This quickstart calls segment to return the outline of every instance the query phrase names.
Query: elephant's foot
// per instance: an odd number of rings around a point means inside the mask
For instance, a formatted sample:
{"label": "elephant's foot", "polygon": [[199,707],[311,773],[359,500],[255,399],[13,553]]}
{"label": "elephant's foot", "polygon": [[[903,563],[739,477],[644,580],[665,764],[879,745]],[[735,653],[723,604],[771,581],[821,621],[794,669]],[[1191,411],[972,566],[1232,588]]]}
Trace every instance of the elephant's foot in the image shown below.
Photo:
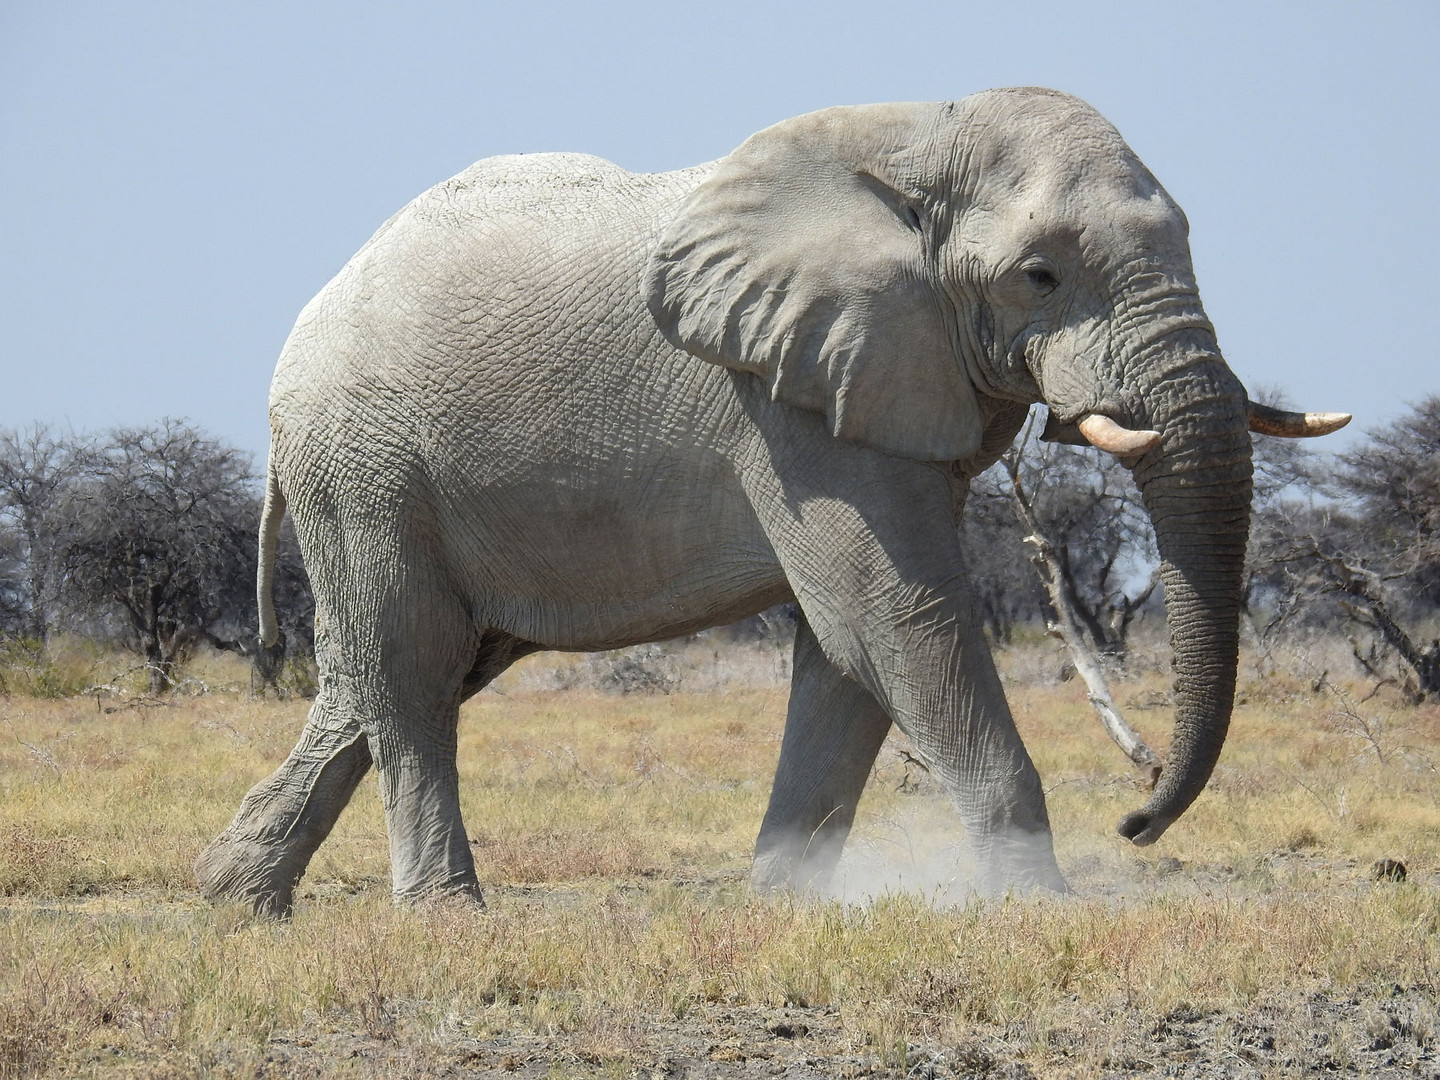
{"label": "elephant's foot", "polygon": [[1061,874],[1054,856],[1052,835],[1048,831],[1036,832],[1013,831],[976,844],[976,873],[973,889],[982,895],[997,896],[1012,892],[1027,892],[1039,889],[1062,893],[1070,892],[1069,886]]}
{"label": "elephant's foot", "polygon": [[468,879],[462,878],[439,885],[421,889],[398,890],[393,893],[396,904],[419,907],[435,905],[473,910],[484,910],[487,906],[477,880],[472,874]]}
{"label": "elephant's foot", "polygon": [[824,837],[793,838],[777,841],[763,836],[757,844],[750,876],[752,888],[761,893],[784,891],[808,894],[823,894],[828,888],[841,853],[844,838]]}
{"label": "elephant's foot", "polygon": [[249,840],[231,840],[222,835],[201,853],[193,866],[201,894],[210,900],[239,902],[248,906],[255,915],[264,918],[286,918],[292,911],[294,889],[304,869],[304,862],[289,858],[281,845]]}
{"label": "elephant's foot", "polygon": [[396,903],[407,904],[449,899],[484,906],[469,840],[459,811],[458,774],[449,760],[442,765],[427,764],[417,755],[392,767],[381,766],[381,791],[386,810],[393,892]]}
{"label": "elephant's foot", "polygon": [[789,888],[793,860],[780,851],[773,850],[763,853],[757,852],[752,863],[750,878],[752,888],[757,892],[764,894],[783,891]]}

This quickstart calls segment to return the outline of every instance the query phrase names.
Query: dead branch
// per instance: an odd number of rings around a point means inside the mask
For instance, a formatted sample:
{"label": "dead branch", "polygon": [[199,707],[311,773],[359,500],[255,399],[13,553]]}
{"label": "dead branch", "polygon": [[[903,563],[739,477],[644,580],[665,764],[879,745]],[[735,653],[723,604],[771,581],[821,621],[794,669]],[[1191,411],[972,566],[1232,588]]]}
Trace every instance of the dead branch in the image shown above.
{"label": "dead branch", "polygon": [[[1440,639],[1433,640],[1427,647],[1417,643],[1391,615],[1382,590],[1383,577],[1374,571],[1346,560],[1338,554],[1327,551],[1313,539],[1288,557],[1293,560],[1315,560],[1328,587],[1346,596],[1340,605],[1354,620],[1374,631],[1384,643],[1394,649],[1415,674],[1413,697],[1417,702],[1429,695],[1440,695]],[[1355,649],[1355,654],[1367,671],[1376,674]]]}
{"label": "dead branch", "polygon": [[[1125,720],[1110,691],[1100,659],[1085,642],[1079,619],[1064,584],[1065,576],[1059,555],[1042,530],[1020,476],[1018,450],[1013,448],[1001,459],[1011,482],[1014,505],[1028,533],[1024,541],[1035,549],[1032,559],[1058,616],[1048,629],[1065,643],[1077,671],[1085,682],[1089,700],[1108,734],[1135,765],[1153,770],[1162,765],[1160,758]],[[1029,435],[1028,427],[1020,445]]]}

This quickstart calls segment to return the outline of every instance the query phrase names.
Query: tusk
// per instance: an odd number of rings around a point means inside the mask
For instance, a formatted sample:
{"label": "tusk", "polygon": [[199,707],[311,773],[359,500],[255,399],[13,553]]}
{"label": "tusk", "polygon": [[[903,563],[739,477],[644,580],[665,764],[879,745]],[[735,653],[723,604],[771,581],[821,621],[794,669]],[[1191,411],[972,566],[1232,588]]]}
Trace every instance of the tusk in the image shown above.
{"label": "tusk", "polygon": [[1078,430],[1093,445],[1118,457],[1134,457],[1149,451],[1159,444],[1161,437],[1160,433],[1152,430],[1134,430],[1123,427],[1111,418],[1098,414],[1088,414],[1077,423]]}
{"label": "tusk", "polygon": [[1340,429],[1350,422],[1353,414],[1332,412],[1320,413],[1299,413],[1282,410],[1252,402],[1248,405],[1250,431],[1269,436],[1295,438],[1323,436]]}

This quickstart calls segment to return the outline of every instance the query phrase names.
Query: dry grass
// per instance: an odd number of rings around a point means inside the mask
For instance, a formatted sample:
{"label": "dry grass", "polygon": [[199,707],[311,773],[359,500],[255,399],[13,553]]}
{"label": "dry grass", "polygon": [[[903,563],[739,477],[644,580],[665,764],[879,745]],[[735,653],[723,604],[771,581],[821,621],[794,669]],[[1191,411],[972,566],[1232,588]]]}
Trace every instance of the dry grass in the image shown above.
{"label": "dry grass", "polygon": [[[1434,762],[1440,712],[1344,698],[1304,670],[1245,680],[1230,741],[1210,791],[1155,849],[1139,851],[1112,835],[1115,820],[1145,797],[1137,779],[1091,718],[1079,684],[1038,681],[1059,662],[1040,645],[1012,655],[1011,705],[1047,785],[1061,859],[1077,895],[937,905],[914,893],[887,893],[868,903],[753,897],[742,884],[779,744],[783,690],[641,696],[534,690],[539,668],[468,704],[462,728],[465,809],[490,909],[391,906],[383,825],[373,784],[366,784],[313,865],[292,922],[268,925],[195,899],[189,863],[255,781],[285,756],[306,706],[217,695],[107,713],[92,699],[0,698],[0,1075],[428,1075],[627,1075],[699,1062],[714,1075],[760,1075],[807,1059],[820,1076],[927,1067],[935,1074],[1061,1075],[1133,1075],[1172,1061],[1176,1040],[1209,1040],[1269,1076],[1327,1059],[1336,1068],[1361,1068],[1378,1053],[1430,1053],[1440,907],[1434,891],[1440,800]],[[882,860],[926,892],[942,887],[959,828],[930,782],[892,750],[883,757],[862,812],[846,874],[873,873]],[[1138,727],[1163,749],[1163,678],[1147,675],[1119,682],[1116,694]],[[1369,864],[1385,856],[1408,864],[1407,883],[1371,882]],[[1331,1033],[1317,1050],[1314,1017],[1324,1015]]]}

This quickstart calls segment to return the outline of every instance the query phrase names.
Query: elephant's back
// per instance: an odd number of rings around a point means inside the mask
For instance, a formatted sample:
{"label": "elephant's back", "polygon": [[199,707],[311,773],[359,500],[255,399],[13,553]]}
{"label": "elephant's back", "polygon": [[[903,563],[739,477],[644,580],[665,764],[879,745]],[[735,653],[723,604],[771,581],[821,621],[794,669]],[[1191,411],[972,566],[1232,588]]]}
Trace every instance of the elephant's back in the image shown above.
{"label": "elephant's back", "polygon": [[428,412],[447,391],[474,391],[471,400],[483,403],[517,378],[516,366],[584,366],[652,350],[660,339],[641,298],[639,283],[649,249],[676,206],[707,173],[710,166],[664,174],[633,174],[603,159],[581,154],[557,153],[487,158],[425,192],[388,220],[303,310],[282,352],[271,391],[272,426],[304,424],[312,428],[340,399],[354,399],[383,409],[403,401],[411,416]]}
{"label": "elephant's back", "polygon": [[483,159],[419,196],[386,226],[403,220],[469,231],[528,224],[545,229],[602,229],[639,211],[641,217],[652,203],[678,202],[712,167],[706,166],[671,173],[637,174],[594,155],[564,152],[497,156]]}
{"label": "elephant's back", "polygon": [[325,317],[363,327],[380,342],[419,328],[416,320],[459,317],[505,305],[522,288],[550,292],[575,273],[623,275],[637,271],[657,234],[684,197],[713,167],[708,165],[672,173],[635,174],[601,158],[574,152],[488,157],[422,193],[384,223],[300,314],[296,331]]}
{"label": "elephant's back", "polygon": [[423,298],[430,302],[419,310],[444,316],[506,302],[523,286],[547,292],[577,273],[623,275],[633,273],[680,202],[711,169],[709,165],[671,173],[635,174],[601,158],[575,152],[501,156],[484,159],[424,192],[384,224],[317,298],[317,303],[349,312],[368,303],[376,317],[393,326],[398,313],[386,304]]}

